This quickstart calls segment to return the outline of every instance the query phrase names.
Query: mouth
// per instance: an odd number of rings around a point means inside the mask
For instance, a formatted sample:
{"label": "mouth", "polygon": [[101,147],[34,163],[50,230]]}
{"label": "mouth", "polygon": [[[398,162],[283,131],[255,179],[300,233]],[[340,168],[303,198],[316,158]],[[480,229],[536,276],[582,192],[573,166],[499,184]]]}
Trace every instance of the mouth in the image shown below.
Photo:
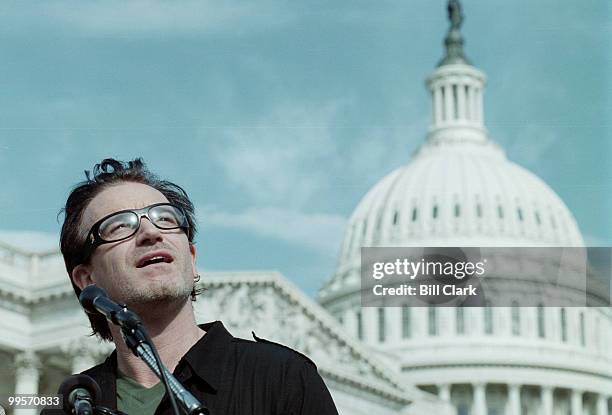
{"label": "mouth", "polygon": [[147,254],[140,258],[136,264],[136,268],[142,268],[153,265],[157,264],[166,263],[171,263],[175,260],[169,253],[162,251],[156,251]]}

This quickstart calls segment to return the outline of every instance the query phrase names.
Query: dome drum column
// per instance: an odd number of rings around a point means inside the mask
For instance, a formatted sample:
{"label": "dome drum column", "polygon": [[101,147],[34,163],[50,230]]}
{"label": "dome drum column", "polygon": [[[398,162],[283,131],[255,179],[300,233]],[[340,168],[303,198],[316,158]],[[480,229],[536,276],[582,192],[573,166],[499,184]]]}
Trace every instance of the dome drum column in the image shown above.
{"label": "dome drum column", "polygon": [[487,415],[486,390],[486,383],[473,383],[474,393],[474,415]]}
{"label": "dome drum column", "polygon": [[583,413],[583,403],[582,401],[583,395],[582,391],[575,389],[571,391],[571,415],[582,415]]}
{"label": "dome drum column", "polygon": [[441,384],[439,385],[438,386],[438,395],[440,399],[450,402],[451,400],[451,384]]}
{"label": "dome drum column", "polygon": [[542,413],[544,415],[553,415],[553,388],[549,386],[542,386],[540,390],[541,395]]}
{"label": "dome drum column", "polygon": [[456,90],[457,102],[458,107],[457,108],[458,119],[467,121],[469,118],[467,117],[466,110],[468,104],[465,89],[467,85],[463,83],[460,83],[455,86]]}
{"label": "dome drum column", "polygon": [[608,401],[608,397],[601,394],[597,396],[597,415],[607,415],[609,414]]}
{"label": "dome drum column", "polygon": [[522,387],[518,384],[508,384],[508,415],[521,415],[521,390],[519,389]]}

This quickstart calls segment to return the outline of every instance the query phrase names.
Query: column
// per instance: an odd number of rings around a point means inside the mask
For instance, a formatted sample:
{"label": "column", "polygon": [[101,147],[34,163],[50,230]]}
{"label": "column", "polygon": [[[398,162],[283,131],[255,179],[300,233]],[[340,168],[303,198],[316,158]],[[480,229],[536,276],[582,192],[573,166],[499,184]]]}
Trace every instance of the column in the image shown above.
{"label": "column", "polygon": [[472,336],[482,337],[484,334],[484,326],[483,322],[484,318],[484,307],[466,307],[466,327],[469,326],[468,333],[471,333]]}
{"label": "column", "polygon": [[541,399],[542,415],[553,415],[553,388],[550,386],[541,386]]}
{"label": "column", "polygon": [[376,307],[362,307],[362,315],[363,329],[364,339],[365,343],[370,344],[376,344],[378,339],[377,326],[377,321],[376,317],[377,309]]}
{"label": "column", "polygon": [[521,406],[520,389],[520,385],[516,384],[508,384],[508,415],[521,415]]}
{"label": "column", "polygon": [[60,349],[65,361],[69,361],[71,365],[69,369],[73,373],[80,373],[90,368],[98,363],[95,356],[101,352],[94,342],[89,339],[82,338],[80,339],[73,339],[62,344]]}
{"label": "column", "polygon": [[466,118],[473,122],[475,120],[474,115],[474,104],[473,106],[474,98],[474,87],[471,82],[467,84],[468,88],[467,91],[467,95],[466,102],[467,100],[466,114]]}
{"label": "column", "polygon": [[456,337],[456,307],[438,307],[439,316],[440,330],[440,335],[444,337]]}
{"label": "column", "polygon": [[608,397],[605,395],[599,394],[597,397],[597,415],[607,415],[609,414],[608,405]]}
{"label": "column", "polygon": [[428,336],[428,307],[412,307],[411,311],[412,313],[412,337],[420,343],[424,339]]}
{"label": "column", "polygon": [[440,399],[446,401],[450,402],[451,398],[451,385],[449,384],[441,384],[437,386],[439,391],[438,395]]}
{"label": "column", "polygon": [[433,117],[434,123],[437,127],[441,123],[442,119],[442,95],[441,88],[438,84],[433,89],[433,103],[434,111]]}
{"label": "column", "polygon": [[484,123],[483,122],[483,91],[480,87],[477,91],[477,111],[478,117],[477,117],[480,124]]}
{"label": "column", "polygon": [[[15,356],[16,379],[15,386],[15,394],[38,394],[39,378],[39,370],[41,366],[40,360],[36,354],[30,350],[28,350]],[[34,415],[39,413],[40,411],[36,409],[20,409],[20,415]]]}
{"label": "column", "polygon": [[388,319],[387,324],[387,341],[391,343],[396,344],[402,340],[402,307],[390,307],[386,309]]}
{"label": "column", "polygon": [[349,308],[348,308],[344,311],[343,316],[343,325],[345,330],[353,336],[357,337],[357,324],[356,317],[353,311]]}
{"label": "column", "polygon": [[486,396],[486,383],[473,383],[474,393],[474,415],[487,415]]}
{"label": "column", "polygon": [[582,391],[578,390],[572,390],[571,393],[571,415],[583,415],[582,395]]}
{"label": "column", "polygon": [[452,87],[450,83],[443,86],[444,90],[444,109],[445,107],[444,118],[445,122],[448,123],[453,120],[453,98]]}
{"label": "column", "polygon": [[457,84],[457,89],[458,111],[458,119],[464,121],[466,118],[466,103],[465,84],[461,83]]}

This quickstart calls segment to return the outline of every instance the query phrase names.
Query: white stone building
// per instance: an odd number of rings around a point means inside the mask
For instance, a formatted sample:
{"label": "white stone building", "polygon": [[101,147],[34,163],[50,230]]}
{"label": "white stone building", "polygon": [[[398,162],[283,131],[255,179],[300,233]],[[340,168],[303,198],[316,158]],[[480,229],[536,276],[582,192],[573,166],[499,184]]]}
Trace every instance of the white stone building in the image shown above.
{"label": "white stone building", "polygon": [[[490,139],[484,123],[483,102],[485,75],[469,63],[463,53],[458,2],[449,1],[451,25],[446,42],[446,54],[427,81],[433,102],[432,124],[425,141],[409,162],[384,178],[367,193],[351,217],[341,249],[338,269],[320,292],[318,305],[281,275],[273,272],[204,273],[200,284],[209,288],[195,304],[199,321],[222,319],[234,335],[250,339],[250,332],[296,348],[314,359],[342,415],[413,414],[533,415],[612,415],[612,314],[610,308],[361,308],[360,301],[359,268],[361,246],[583,246],[583,240],[572,214],[556,194],[536,176],[507,159],[502,149]],[[0,397],[15,393],[54,393],[64,376],[86,369],[110,352],[112,346],[87,336],[90,326],[75,297],[58,252],[35,253],[0,242]]]}

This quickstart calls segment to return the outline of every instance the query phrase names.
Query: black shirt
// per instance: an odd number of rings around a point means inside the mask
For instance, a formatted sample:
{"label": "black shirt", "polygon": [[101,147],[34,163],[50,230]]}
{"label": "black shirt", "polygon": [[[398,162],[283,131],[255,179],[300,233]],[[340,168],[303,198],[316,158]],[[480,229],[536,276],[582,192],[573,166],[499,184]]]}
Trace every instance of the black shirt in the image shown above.
{"label": "black shirt", "polygon": [[[220,321],[198,326],[207,332],[180,360],[173,374],[198,400],[208,407],[211,415],[325,415],[338,413],[331,397],[313,362],[301,354],[287,347],[260,339],[256,342],[233,337]],[[96,404],[116,410],[116,377],[117,359],[115,350],[103,363],[83,372],[98,382],[103,394]],[[173,414],[169,400],[164,396],[154,415]],[[50,415],[59,412],[46,410],[41,414]]]}

